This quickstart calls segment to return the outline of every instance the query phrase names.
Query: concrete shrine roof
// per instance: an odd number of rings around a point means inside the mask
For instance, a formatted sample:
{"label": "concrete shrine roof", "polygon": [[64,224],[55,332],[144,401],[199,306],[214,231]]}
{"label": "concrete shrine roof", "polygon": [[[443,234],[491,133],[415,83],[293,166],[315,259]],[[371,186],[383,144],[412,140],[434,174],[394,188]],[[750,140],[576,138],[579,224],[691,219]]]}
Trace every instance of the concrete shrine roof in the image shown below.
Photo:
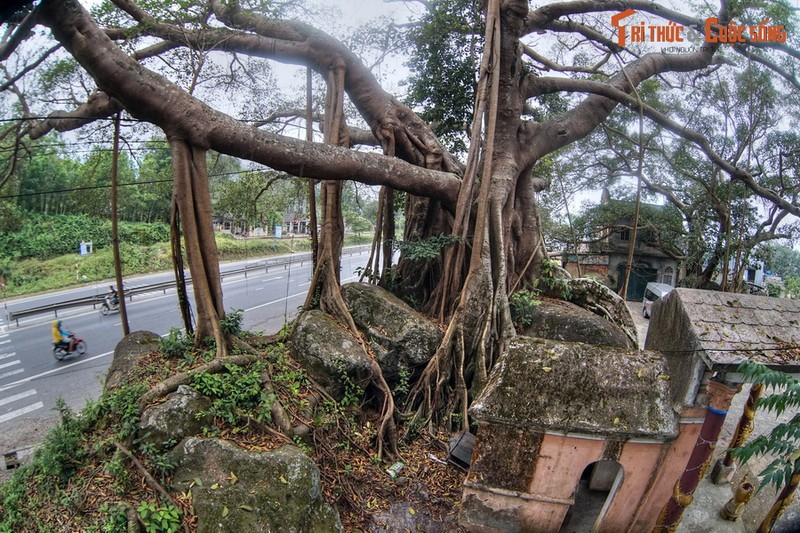
{"label": "concrete shrine roof", "polygon": [[662,440],[674,438],[678,432],[677,418],[672,406],[672,395],[665,357],[659,353],[521,337],[516,337],[493,369],[487,386],[473,404],[470,412],[479,422],[504,424],[547,431]]}

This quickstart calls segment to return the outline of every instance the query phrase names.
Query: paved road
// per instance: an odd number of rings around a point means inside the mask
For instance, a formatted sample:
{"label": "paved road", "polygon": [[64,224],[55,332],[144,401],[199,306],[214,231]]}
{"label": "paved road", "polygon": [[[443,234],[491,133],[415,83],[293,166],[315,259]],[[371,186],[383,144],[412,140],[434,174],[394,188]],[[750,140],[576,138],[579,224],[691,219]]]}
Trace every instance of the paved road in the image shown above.
{"label": "paved road", "polygon": [[[52,417],[57,398],[63,398],[70,407],[76,410],[82,409],[87,401],[98,397],[114,348],[123,335],[119,313],[102,316],[98,309],[77,308],[57,312],[65,327],[74,331],[88,343],[88,350],[85,355],[58,361],[52,355],[50,324],[55,317],[51,314],[20,319],[19,324],[9,324],[4,313],[0,313],[0,433],[13,426],[20,417]],[[226,310],[244,309],[243,329],[275,333],[296,314],[297,308],[302,305],[310,283],[311,263],[307,262],[256,270],[243,274],[223,276],[223,285]],[[146,330],[162,335],[182,326],[174,290],[170,289],[135,296],[126,302],[131,331]],[[21,299],[7,303],[7,312],[106,292],[109,284],[99,284],[41,296]],[[350,255],[346,251],[342,260],[342,283],[357,280],[356,268],[364,266],[369,252],[360,251]],[[147,285],[170,279],[170,273],[125,280],[128,286]],[[223,271],[243,266],[244,262],[224,264]]]}

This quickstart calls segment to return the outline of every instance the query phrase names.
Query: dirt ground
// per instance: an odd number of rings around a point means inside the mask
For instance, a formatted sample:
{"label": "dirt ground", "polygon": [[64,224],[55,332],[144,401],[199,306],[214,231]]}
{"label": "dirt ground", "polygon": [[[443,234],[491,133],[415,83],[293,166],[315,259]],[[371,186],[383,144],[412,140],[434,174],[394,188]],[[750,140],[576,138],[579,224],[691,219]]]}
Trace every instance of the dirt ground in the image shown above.
{"label": "dirt ground", "polygon": [[30,459],[36,446],[41,443],[47,433],[59,420],[58,416],[53,416],[48,418],[32,417],[20,419],[0,434],[0,451],[3,455],[4,460],[0,462],[0,483],[7,481],[13,473],[13,467],[17,464],[26,464]]}

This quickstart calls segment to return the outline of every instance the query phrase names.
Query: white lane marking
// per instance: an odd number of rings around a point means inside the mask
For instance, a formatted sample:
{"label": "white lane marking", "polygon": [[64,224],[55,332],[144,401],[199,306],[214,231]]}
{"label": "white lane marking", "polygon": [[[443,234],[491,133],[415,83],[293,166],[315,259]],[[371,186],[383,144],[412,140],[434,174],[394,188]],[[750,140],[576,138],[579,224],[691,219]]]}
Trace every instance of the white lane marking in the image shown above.
{"label": "white lane marking", "polygon": [[[0,379],[1,379],[15,375],[24,372],[24,368],[20,368],[12,371],[1,374],[0,375]],[[0,388],[0,391],[5,390],[5,388]]]}
{"label": "white lane marking", "polygon": [[0,423],[13,419],[44,407],[43,402],[36,402],[36,403],[8,413],[4,415],[0,416]]}
{"label": "white lane marking", "polygon": [[18,364],[22,361],[18,360],[14,360],[14,361],[7,362],[2,364],[0,364],[0,369],[9,367],[14,366]]}
{"label": "white lane marking", "polygon": [[[250,311],[271,305],[281,302],[287,299],[287,296],[267,303],[262,304],[246,309],[245,308],[245,312]],[[288,296],[288,298],[293,298],[305,295],[307,293],[303,292]]]}
{"label": "white lane marking", "polygon": [[9,352],[7,353],[0,353],[0,360],[16,356],[16,352]]}
{"label": "white lane marking", "polygon": [[[60,372],[66,369],[82,364],[107,356],[112,355],[113,351],[108,352],[91,357],[69,364],[57,367],[57,368],[47,371],[41,373],[33,376],[29,376],[8,384],[0,386],[0,392],[16,387],[22,384],[27,383],[35,379],[38,379],[54,373]],[[19,371],[14,371],[15,374],[23,371],[21,368]],[[5,375],[0,375],[1,379]]]}
{"label": "white lane marking", "polygon": [[11,342],[11,340],[9,339],[5,340],[0,341],[0,344],[7,344]]}
{"label": "white lane marking", "polygon": [[16,401],[29,396],[35,395],[38,392],[34,389],[29,389],[29,390],[4,398],[0,399],[0,405],[2,405]]}

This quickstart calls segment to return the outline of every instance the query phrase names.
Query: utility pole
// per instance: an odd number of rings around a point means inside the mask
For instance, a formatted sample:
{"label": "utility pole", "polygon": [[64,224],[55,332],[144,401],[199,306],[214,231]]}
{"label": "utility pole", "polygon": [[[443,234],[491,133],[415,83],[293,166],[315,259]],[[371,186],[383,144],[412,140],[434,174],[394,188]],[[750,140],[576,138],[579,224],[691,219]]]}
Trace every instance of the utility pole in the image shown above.
{"label": "utility pole", "polygon": [[121,260],[119,245],[118,220],[118,169],[120,126],[121,112],[118,112],[115,117],[111,176],[111,199],[112,221],[112,244],[116,281],[123,335],[127,336],[130,332],[124,295],[124,289]]}

